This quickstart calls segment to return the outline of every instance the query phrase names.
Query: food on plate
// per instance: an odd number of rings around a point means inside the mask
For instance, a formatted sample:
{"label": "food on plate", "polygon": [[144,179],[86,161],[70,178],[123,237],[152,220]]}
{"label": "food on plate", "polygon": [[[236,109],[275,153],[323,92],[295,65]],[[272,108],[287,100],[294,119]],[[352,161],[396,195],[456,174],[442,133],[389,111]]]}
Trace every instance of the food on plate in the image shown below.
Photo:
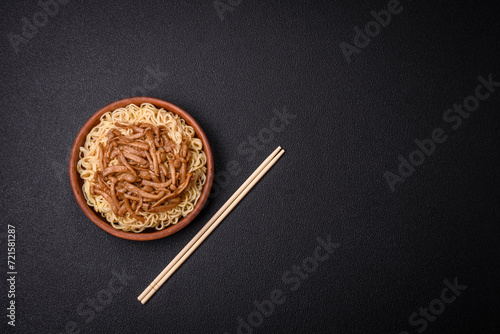
{"label": "food on plate", "polygon": [[82,187],[87,203],[103,216],[114,228],[138,233],[150,228],[161,230],[190,213],[199,199],[206,180],[206,158],[201,140],[195,136],[195,130],[176,114],[148,103],[144,103],[139,106],[132,104],[104,114],[100,119],[100,123],[90,131],[80,152],[77,170],[84,182]]}

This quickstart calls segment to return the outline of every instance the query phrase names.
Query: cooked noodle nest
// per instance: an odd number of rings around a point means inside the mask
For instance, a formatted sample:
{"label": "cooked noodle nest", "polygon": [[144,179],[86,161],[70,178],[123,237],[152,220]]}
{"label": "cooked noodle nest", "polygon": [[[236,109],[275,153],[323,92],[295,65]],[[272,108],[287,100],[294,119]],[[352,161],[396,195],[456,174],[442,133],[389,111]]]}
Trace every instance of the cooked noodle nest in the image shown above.
{"label": "cooked noodle nest", "polygon": [[[194,128],[186,124],[185,120],[176,114],[148,103],[144,103],[139,106],[132,104],[103,114],[100,119],[100,123],[89,132],[83,145],[80,149],[77,170],[84,182],[82,188],[87,204],[100,214],[115,228],[123,231],[139,233],[148,228],[153,228],[157,230],[162,230],[171,224],[175,224],[183,217],[192,212],[201,195],[202,190],[206,180],[206,166],[207,158],[203,149],[202,141],[196,137]],[[187,170],[192,176],[187,186],[180,196],[181,201],[173,208],[164,212],[154,212],[138,211],[137,215],[144,221],[140,221],[127,212],[120,217],[113,211],[110,204],[103,196],[93,193],[91,188],[97,184],[96,175],[104,170],[99,157],[100,145],[105,145],[108,141],[108,134],[111,129],[117,129],[123,135],[131,135],[134,131],[129,128],[117,127],[117,124],[144,124],[150,124],[154,126],[166,126],[168,139],[175,144],[173,150],[179,155],[182,143],[187,143],[187,148],[190,153],[190,158],[187,164]],[[107,166],[114,166],[119,164],[119,158],[112,158]],[[168,170],[169,161],[163,162]],[[107,186],[111,185],[108,179]]]}

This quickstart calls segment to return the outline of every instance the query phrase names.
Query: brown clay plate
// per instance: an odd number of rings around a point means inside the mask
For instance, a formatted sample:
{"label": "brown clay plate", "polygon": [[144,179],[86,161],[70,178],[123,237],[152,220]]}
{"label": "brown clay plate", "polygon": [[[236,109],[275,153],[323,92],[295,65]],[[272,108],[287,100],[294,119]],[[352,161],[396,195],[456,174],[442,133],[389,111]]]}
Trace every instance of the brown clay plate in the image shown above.
{"label": "brown clay plate", "polygon": [[[125,239],[142,241],[159,239],[172,234],[180,230],[190,223],[200,212],[208,198],[212,185],[214,173],[214,168],[213,155],[207,137],[198,123],[186,111],[171,103],[159,99],[148,97],[134,97],[117,101],[107,105],[96,112],[83,126],[76,137],[71,152],[69,162],[69,175],[72,191],[80,207],[87,217],[103,230],[115,236]],[[138,105],[145,103],[150,103],[154,105],[158,108],[163,108],[176,114],[183,118],[187,124],[194,128],[196,135],[203,142],[203,149],[207,157],[207,178],[199,200],[193,211],[183,218],[179,220],[177,224],[169,226],[163,230],[159,231],[153,229],[144,231],[140,233],[126,232],[113,228],[101,215],[88,206],[84,197],[82,189],[83,181],[77,171],[76,167],[79,156],[79,149],[83,145],[90,130],[100,122],[100,117],[105,113],[121,107],[124,107],[132,103]]]}

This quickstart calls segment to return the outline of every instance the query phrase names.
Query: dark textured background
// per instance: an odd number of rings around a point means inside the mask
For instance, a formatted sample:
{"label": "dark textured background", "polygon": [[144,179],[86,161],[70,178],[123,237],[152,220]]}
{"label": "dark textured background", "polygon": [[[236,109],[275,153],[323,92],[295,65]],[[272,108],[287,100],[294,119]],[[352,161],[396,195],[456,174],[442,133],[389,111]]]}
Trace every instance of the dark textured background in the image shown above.
{"label": "dark textured background", "polygon": [[[245,319],[256,309],[252,302],[267,299],[275,288],[284,291],[286,301],[252,331],[263,333],[413,333],[424,327],[409,324],[409,316],[440,296],[445,279],[469,286],[425,329],[426,333],[499,333],[499,199],[500,87],[455,132],[442,119],[443,112],[474,92],[480,75],[500,81],[498,10],[493,2],[457,1],[402,1],[403,11],[348,64],[339,45],[353,40],[355,26],[363,27],[371,18],[369,11],[387,8],[387,1],[326,2],[242,1],[220,19],[211,1],[160,2],[154,1],[68,2],[16,52],[9,42],[9,34],[21,34],[23,16],[31,20],[40,7],[33,1],[1,1],[1,166],[1,277],[7,277],[7,223],[17,226],[16,328],[6,326],[7,286],[1,278],[1,333],[62,333],[75,327],[73,333],[237,333],[238,317]],[[165,239],[149,242],[126,241],[106,234],[85,217],[71,194],[67,169],[69,150],[80,127],[99,108],[118,99],[135,95],[155,96],[181,106],[201,123],[213,147],[219,191],[189,227]],[[285,156],[145,306],[135,298],[184,246],[266,156],[279,144],[287,150]],[[392,193],[383,177],[384,171],[396,172],[399,154],[406,156],[416,148],[413,140],[428,138],[436,127],[443,127],[449,137],[411,176]],[[329,236],[341,246],[292,292],[281,276],[315,252],[316,238]],[[237,150],[270,124],[274,110],[285,109],[297,117],[252,155]],[[125,287],[91,317],[89,301],[103,295],[115,271],[132,276]],[[240,174],[222,177],[230,160],[241,164]],[[143,85],[148,68],[159,70],[163,74]]]}

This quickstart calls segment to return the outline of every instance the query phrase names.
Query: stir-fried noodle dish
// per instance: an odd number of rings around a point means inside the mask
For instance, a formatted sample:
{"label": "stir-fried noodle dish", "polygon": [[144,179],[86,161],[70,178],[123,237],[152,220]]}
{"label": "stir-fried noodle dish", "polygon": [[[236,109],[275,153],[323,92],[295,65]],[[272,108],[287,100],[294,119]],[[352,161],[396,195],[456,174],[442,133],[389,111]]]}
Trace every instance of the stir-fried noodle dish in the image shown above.
{"label": "stir-fried noodle dish", "polygon": [[175,224],[193,210],[200,197],[206,178],[206,158],[201,140],[195,137],[195,130],[178,115],[164,109],[159,109],[147,102],[139,106],[132,104],[104,114],[101,118],[99,124],[90,131],[80,152],[77,169],[83,181],[83,192],[87,203],[103,216],[116,229],[139,233],[150,227],[160,231],[171,224]]}

